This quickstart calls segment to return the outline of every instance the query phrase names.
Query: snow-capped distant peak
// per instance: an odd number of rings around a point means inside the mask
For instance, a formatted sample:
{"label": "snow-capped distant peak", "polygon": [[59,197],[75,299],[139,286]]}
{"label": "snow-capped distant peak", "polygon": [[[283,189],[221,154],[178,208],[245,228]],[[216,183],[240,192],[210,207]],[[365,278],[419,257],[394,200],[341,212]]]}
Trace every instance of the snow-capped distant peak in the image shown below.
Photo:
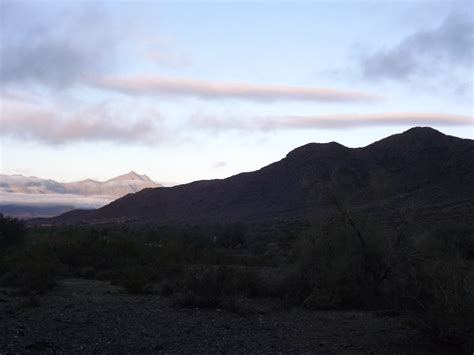
{"label": "snow-capped distant peak", "polygon": [[147,177],[149,176],[144,175],[140,175],[133,171],[130,171],[129,173],[122,175],[116,177],[109,180],[110,181],[129,181],[133,180],[151,182],[151,179]]}
{"label": "snow-capped distant peak", "polygon": [[4,175],[0,174],[0,190],[4,192],[13,193],[42,194],[47,193],[76,194],[85,196],[96,195],[103,195],[115,197],[120,197],[128,193],[136,192],[146,188],[160,187],[161,185],[154,182],[147,175],[140,175],[133,171],[128,173],[108,180],[104,182],[88,179],[86,180],[68,183],[60,183],[53,180],[49,180],[32,177],[26,177],[19,175]]}

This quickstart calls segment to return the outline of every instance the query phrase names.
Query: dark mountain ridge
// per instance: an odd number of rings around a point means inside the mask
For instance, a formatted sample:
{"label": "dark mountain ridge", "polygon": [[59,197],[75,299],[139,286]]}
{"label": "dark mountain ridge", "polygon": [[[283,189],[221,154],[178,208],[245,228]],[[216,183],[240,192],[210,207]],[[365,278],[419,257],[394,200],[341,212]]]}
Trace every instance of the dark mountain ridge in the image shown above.
{"label": "dark mountain ridge", "polygon": [[410,210],[419,218],[440,218],[447,215],[460,219],[471,218],[474,214],[474,141],[445,135],[431,128],[417,127],[381,140],[362,148],[349,148],[334,142],[322,144],[311,143],[295,149],[281,160],[253,172],[242,173],[225,179],[199,181],[172,187],[148,188],[136,193],[127,195],[99,209],[91,211],[70,211],[53,220],[60,223],[109,223],[130,221],[163,224],[168,223],[194,223],[255,222],[283,220],[323,219],[336,213],[336,203],[349,209],[355,213],[369,213],[375,216],[389,217],[398,213],[401,209]]}

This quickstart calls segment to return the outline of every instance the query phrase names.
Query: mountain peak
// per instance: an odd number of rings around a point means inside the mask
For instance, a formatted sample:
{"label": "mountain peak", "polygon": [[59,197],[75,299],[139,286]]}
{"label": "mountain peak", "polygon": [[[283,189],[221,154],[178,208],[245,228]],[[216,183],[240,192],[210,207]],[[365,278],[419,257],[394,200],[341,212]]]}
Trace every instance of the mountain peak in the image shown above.
{"label": "mountain peak", "polygon": [[369,149],[377,149],[381,147],[392,150],[403,151],[410,147],[412,148],[421,146],[428,147],[445,145],[449,145],[453,142],[461,141],[461,139],[447,135],[430,127],[415,127],[403,132],[387,137],[376,142],[368,146]]}
{"label": "mountain peak", "polygon": [[287,155],[287,157],[294,158],[300,158],[304,156],[310,156],[316,154],[328,156],[329,155],[337,154],[341,152],[345,152],[348,148],[336,142],[331,142],[327,143],[310,143],[297,148],[291,151]]}
{"label": "mountain peak", "polygon": [[444,134],[437,130],[433,128],[429,127],[425,127],[417,126],[419,127],[414,127],[409,129],[401,134],[402,135],[407,135],[426,136],[444,136]]}
{"label": "mountain peak", "polygon": [[134,171],[133,170],[128,173],[124,175],[124,176],[128,177],[132,179],[140,179],[141,181],[142,177],[142,176],[138,174]]}
{"label": "mountain peak", "polygon": [[138,174],[134,171],[130,171],[129,173],[118,176],[109,180],[110,181],[122,181],[127,180],[146,181],[151,182],[151,180],[148,176],[144,175],[140,175]]}

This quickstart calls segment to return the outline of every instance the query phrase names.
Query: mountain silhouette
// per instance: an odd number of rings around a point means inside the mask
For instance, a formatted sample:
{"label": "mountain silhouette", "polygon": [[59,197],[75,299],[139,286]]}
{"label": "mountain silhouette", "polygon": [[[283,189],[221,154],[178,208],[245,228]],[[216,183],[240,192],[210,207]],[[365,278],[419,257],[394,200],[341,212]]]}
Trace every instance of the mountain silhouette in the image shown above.
{"label": "mountain silhouette", "polygon": [[281,220],[323,219],[343,208],[355,213],[368,213],[373,216],[386,218],[397,215],[400,210],[411,211],[418,218],[428,221],[432,219],[454,218],[459,219],[472,218],[474,209],[474,141],[449,136],[428,127],[416,127],[405,132],[388,137],[362,148],[349,148],[334,142],[322,144],[313,143],[294,149],[283,159],[256,171],[239,174],[225,179],[200,181],[172,187],[148,188],[136,193],[127,195],[97,210],[68,212],[56,218],[56,222],[73,223],[77,222],[98,223],[131,221],[162,224],[171,223],[192,223],[255,222]]}

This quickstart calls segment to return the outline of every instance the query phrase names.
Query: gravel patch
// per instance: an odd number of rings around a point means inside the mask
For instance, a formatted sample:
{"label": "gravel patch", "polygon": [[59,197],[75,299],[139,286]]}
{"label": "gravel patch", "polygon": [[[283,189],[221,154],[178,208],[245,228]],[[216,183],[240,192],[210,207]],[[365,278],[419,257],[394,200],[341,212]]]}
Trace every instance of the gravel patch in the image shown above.
{"label": "gravel patch", "polygon": [[177,307],[172,299],[157,295],[128,295],[120,289],[105,282],[86,280],[69,279],[61,282],[60,286],[41,298],[39,304],[35,306],[27,303],[8,289],[0,289],[0,354],[33,353],[109,353],[114,354],[137,353],[186,353],[190,354],[203,353],[260,353],[389,354],[457,354],[459,350],[437,346],[406,325],[402,317],[382,315],[369,312],[351,312],[311,311],[303,309],[282,310],[271,300],[245,300],[240,303],[241,312],[235,313],[220,309],[188,309]]}

